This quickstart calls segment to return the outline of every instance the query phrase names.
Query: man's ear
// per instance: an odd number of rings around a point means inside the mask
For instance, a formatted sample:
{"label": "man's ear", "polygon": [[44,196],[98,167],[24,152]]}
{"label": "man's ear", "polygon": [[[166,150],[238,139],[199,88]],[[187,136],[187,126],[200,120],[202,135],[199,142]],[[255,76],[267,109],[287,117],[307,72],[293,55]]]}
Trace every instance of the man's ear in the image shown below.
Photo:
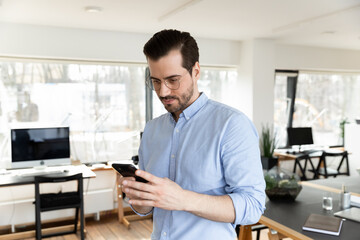
{"label": "man's ear", "polygon": [[194,78],[194,79],[198,80],[200,77],[200,67],[199,62],[196,62],[193,67],[192,71],[192,75]]}

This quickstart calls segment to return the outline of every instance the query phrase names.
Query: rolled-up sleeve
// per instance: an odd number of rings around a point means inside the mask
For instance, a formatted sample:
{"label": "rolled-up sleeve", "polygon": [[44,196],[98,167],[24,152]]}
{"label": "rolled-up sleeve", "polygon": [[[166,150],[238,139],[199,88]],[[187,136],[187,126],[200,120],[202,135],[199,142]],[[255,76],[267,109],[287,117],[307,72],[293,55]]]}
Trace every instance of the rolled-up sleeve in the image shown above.
{"label": "rolled-up sleeve", "polygon": [[257,223],[265,209],[265,201],[266,197],[265,192],[265,184],[260,157],[259,142],[258,135],[254,126],[248,118],[244,115],[238,115],[233,117],[227,122],[228,126],[227,126],[223,136],[223,143],[221,147],[221,155],[226,183],[226,191],[233,201],[236,216],[234,225],[247,225]]}

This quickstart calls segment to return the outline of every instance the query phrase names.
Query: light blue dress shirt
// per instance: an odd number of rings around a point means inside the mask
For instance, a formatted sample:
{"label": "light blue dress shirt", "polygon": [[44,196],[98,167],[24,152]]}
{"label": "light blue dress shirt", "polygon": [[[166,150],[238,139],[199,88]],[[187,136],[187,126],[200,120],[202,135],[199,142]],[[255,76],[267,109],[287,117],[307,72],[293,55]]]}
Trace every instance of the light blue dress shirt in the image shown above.
{"label": "light blue dress shirt", "polygon": [[153,213],[153,231],[151,239],[198,240],[203,239],[210,240],[229,239],[233,240],[236,236],[234,228],[237,224],[245,225],[256,223],[265,209],[265,185],[260,158],[258,135],[251,121],[241,112],[223,104],[208,99],[203,92],[198,99],[181,113],[177,123],[169,112],[147,123],[143,134],[139,151],[139,168],[159,177],[166,177],[175,182],[184,189],[207,195],[230,195],[234,205],[236,216],[235,223],[225,223],[208,220],[184,211],[172,211],[154,208]]}

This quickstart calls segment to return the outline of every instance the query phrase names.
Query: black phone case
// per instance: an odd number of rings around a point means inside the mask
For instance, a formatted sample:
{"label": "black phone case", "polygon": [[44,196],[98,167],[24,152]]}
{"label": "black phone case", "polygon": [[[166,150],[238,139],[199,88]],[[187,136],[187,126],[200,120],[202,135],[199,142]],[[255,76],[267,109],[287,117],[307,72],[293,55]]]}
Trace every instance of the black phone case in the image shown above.
{"label": "black phone case", "polygon": [[113,166],[112,167],[124,177],[134,177],[136,180],[137,181],[145,183],[149,182],[148,181],[134,174],[137,169],[134,165],[130,164],[121,164],[115,163],[111,165]]}

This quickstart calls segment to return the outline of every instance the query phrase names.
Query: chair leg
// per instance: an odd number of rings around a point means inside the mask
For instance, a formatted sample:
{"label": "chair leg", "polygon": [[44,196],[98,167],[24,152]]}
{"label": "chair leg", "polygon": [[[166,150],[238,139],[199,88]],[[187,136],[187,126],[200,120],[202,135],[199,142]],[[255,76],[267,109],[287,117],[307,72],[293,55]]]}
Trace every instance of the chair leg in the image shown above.
{"label": "chair leg", "polygon": [[325,178],[328,178],[327,167],[326,161],[326,157],[324,157],[323,160],[324,170],[324,174]]}
{"label": "chair leg", "polygon": [[308,180],[307,179],[306,174],[300,163],[301,162],[297,159],[295,159],[295,164],[298,164],[302,175],[300,178],[304,181]]}
{"label": "chair leg", "polygon": [[36,226],[36,238],[37,240],[41,240],[41,221],[40,212],[37,208],[36,210],[36,217],[35,215],[36,219],[35,218]]}
{"label": "chair leg", "polygon": [[40,199],[40,189],[39,184],[35,184],[35,199],[36,197],[35,204],[35,215],[36,239],[39,240],[42,238],[41,227],[41,220]]}
{"label": "chair leg", "polygon": [[256,230],[257,234],[256,236],[256,240],[260,240],[261,229],[257,229],[259,230]]}
{"label": "chair leg", "polygon": [[79,213],[80,209],[79,208],[75,208],[75,216],[74,227],[74,231],[75,235],[77,232],[77,228],[79,217]]}
{"label": "chair leg", "polygon": [[297,167],[296,161],[295,161],[293,169],[293,173],[297,172],[296,171],[296,165]]}
{"label": "chair leg", "polygon": [[347,154],[343,157],[345,157],[346,165],[347,172],[347,176],[350,176],[349,165],[348,154],[346,153]]}
{"label": "chair leg", "polygon": [[346,171],[343,173],[340,174],[345,174],[349,176],[350,174],[349,170],[348,155],[346,154],[344,154],[337,169],[338,173],[340,173],[340,171],[341,167],[345,160],[346,167]]}
{"label": "chair leg", "polygon": [[84,206],[82,202],[80,209],[79,208],[80,212],[80,224],[81,236],[81,240],[84,240],[85,239],[84,226]]}
{"label": "chair leg", "polygon": [[311,158],[307,159],[309,160],[312,170],[314,174],[313,179],[317,179],[318,177],[317,172],[312,162]]}

